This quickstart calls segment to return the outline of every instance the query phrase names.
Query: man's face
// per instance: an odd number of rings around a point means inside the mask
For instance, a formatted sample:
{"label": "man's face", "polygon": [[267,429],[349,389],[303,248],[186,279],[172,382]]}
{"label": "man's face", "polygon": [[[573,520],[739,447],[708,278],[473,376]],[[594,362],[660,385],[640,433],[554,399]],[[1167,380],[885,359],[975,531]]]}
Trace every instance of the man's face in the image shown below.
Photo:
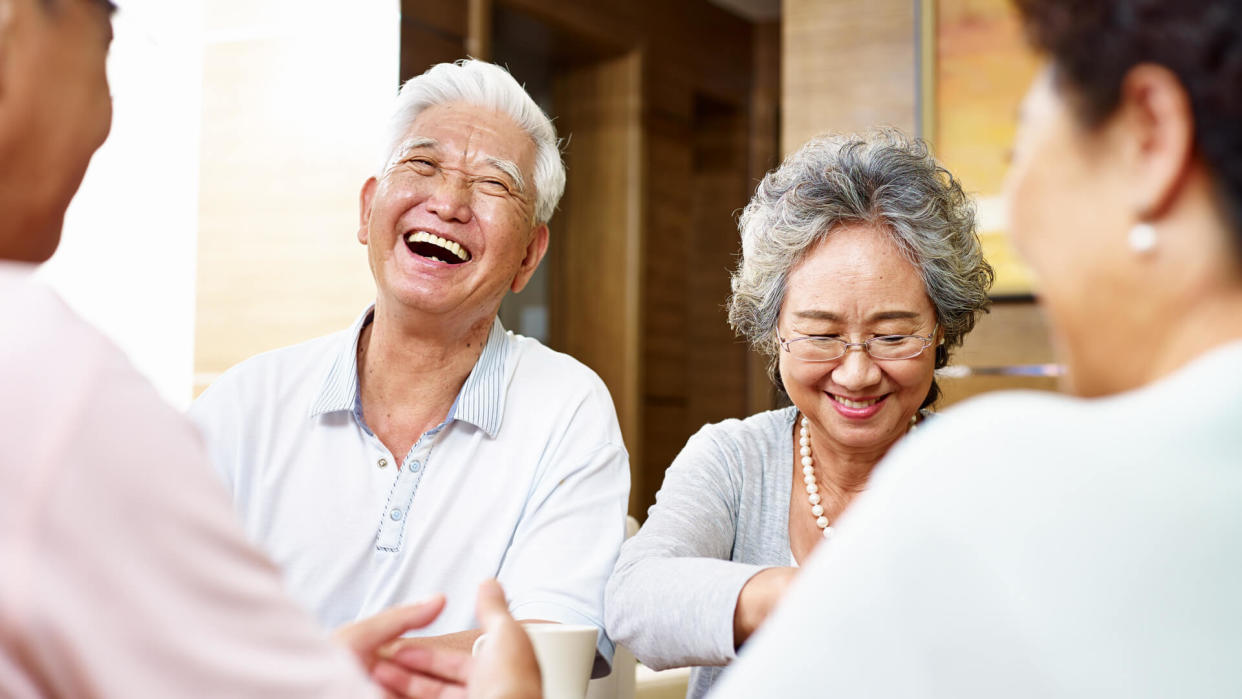
{"label": "man's face", "polygon": [[81,182],[90,159],[108,135],[113,109],[106,74],[106,60],[112,37],[111,17],[114,6],[105,0],[56,0],[48,4],[37,0],[0,0],[0,156],[12,198],[1,195],[10,224],[0,236],[0,257],[38,263],[51,256],[59,242],[64,213]]}
{"label": "man's face", "polygon": [[368,180],[363,189],[359,241],[368,246],[370,263],[382,304],[405,307],[425,313],[453,315],[473,324],[490,320],[507,290],[520,291],[546,251],[547,227],[533,224],[535,193],[533,179],[535,148],[533,140],[506,115],[476,105],[449,103],[425,109],[406,133],[405,140],[380,178]]}

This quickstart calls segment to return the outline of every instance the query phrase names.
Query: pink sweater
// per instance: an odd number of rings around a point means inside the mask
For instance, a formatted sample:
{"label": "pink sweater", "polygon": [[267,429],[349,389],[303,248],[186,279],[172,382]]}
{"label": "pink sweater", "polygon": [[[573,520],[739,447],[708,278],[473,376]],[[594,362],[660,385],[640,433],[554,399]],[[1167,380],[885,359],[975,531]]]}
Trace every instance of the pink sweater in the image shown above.
{"label": "pink sweater", "polygon": [[52,292],[30,281],[31,266],[0,263],[0,697],[378,697],[351,656],[332,644],[306,613],[284,598],[278,571],[245,541],[225,493],[206,462],[196,433],[186,420],[163,402],[114,345],[70,312]]}

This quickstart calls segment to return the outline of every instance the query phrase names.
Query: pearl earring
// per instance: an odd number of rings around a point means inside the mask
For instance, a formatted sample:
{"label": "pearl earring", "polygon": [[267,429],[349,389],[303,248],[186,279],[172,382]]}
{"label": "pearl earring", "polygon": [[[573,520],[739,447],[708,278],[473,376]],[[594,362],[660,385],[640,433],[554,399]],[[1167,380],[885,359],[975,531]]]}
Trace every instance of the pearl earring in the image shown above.
{"label": "pearl earring", "polygon": [[1128,234],[1128,242],[1132,250],[1137,253],[1142,254],[1149,253],[1156,247],[1157,241],[1157,233],[1155,227],[1148,223],[1137,223],[1130,230]]}

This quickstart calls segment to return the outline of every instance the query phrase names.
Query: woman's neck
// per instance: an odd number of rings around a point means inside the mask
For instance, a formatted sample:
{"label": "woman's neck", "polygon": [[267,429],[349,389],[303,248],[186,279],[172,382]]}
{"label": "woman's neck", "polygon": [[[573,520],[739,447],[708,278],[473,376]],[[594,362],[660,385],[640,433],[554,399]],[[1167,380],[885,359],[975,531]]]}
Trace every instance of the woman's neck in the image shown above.
{"label": "woman's neck", "polygon": [[[841,492],[851,494],[864,490],[875,467],[899,439],[901,435],[884,443],[863,447],[851,447],[840,443],[832,439],[812,421],[810,429],[812,456],[819,478]],[[795,421],[794,440],[798,444],[798,421]]]}
{"label": "woman's neck", "polygon": [[1228,291],[1217,291],[1194,302],[1176,322],[1171,324],[1159,335],[1153,335],[1153,348],[1143,382],[1143,386],[1172,374],[1204,355],[1224,345],[1242,340],[1242,286]]}

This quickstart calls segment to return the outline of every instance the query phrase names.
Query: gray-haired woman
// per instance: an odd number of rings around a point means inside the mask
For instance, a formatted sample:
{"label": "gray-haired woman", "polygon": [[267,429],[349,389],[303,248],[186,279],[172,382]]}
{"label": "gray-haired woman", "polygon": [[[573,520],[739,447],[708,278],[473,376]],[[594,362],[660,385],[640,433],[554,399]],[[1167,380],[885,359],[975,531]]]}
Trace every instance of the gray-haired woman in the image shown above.
{"label": "gray-haired woman", "polygon": [[765,178],[740,219],[743,258],[733,277],[730,322],[758,350],[771,357],[771,376],[790,398],[793,406],[703,427],[690,441],[669,469],[642,531],[624,546],[606,593],[607,632],[650,667],[709,666],[696,668],[688,696],[701,697],[780,598],[802,562],[832,531],[832,523],[866,485],[875,465],[901,437],[918,425],[939,394],[934,375],[987,307],[992,274],[974,230],[974,210],[957,181],[930,156],[926,145],[890,129],[861,135],[818,138],[805,145]]}

